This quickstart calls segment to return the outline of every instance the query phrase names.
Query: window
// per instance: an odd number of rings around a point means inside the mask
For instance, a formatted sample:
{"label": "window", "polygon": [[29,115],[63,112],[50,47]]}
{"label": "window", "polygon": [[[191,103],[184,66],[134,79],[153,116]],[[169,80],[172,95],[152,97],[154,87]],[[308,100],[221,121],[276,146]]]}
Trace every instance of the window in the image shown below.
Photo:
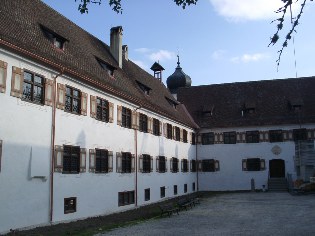
{"label": "window", "polygon": [[64,198],[64,214],[72,213],[76,212],[76,205],[77,201],[76,197],[73,197],[69,198]]}
{"label": "window", "polygon": [[96,149],[96,161],[95,172],[98,173],[108,173],[109,171],[109,167],[108,162],[109,164],[108,155],[108,151],[104,149]]}
{"label": "window", "polygon": [[108,122],[109,120],[109,104],[107,100],[102,99],[98,97],[97,96],[96,102],[97,100],[97,108],[96,119],[104,122]]}
{"label": "window", "polygon": [[188,142],[187,137],[187,132],[184,128],[183,133],[183,142],[186,143]]}
{"label": "window", "polygon": [[65,111],[67,111],[73,113],[80,114],[81,110],[81,103],[80,105],[81,97],[81,92],[78,90],[74,88],[67,86],[66,87],[66,94],[65,107]]}
{"label": "window", "polygon": [[247,158],[242,160],[242,167],[243,171],[258,171],[265,170],[265,161],[264,159],[256,158]]}
{"label": "window", "polygon": [[139,131],[143,132],[147,132],[148,130],[148,117],[145,115],[140,113],[139,120]]}
{"label": "window", "polygon": [[180,128],[179,127],[175,127],[175,139],[176,141],[180,141]]}
{"label": "window", "polygon": [[191,172],[196,172],[196,160],[191,160],[190,165]]}
{"label": "window", "polygon": [[161,173],[165,173],[167,171],[166,164],[166,157],[164,156],[158,156],[156,160],[156,162],[157,172]]}
{"label": "window", "polygon": [[300,129],[293,129],[293,139],[294,141],[298,141],[307,140],[307,130],[304,128]]}
{"label": "window", "polygon": [[64,48],[64,44],[67,40],[66,39],[62,37],[45,27],[41,25],[41,27],[47,39],[57,48],[63,50]]}
{"label": "window", "polygon": [[176,109],[176,108],[178,104],[179,103],[167,97],[165,97],[165,98],[170,105],[175,109]]}
{"label": "window", "polygon": [[118,195],[118,206],[123,206],[127,205],[134,204],[135,200],[134,193],[134,191],[127,191],[123,192],[119,192]]}
{"label": "window", "polygon": [[115,68],[107,63],[98,58],[96,58],[96,59],[101,67],[109,74],[107,75],[113,76],[114,74],[114,72]]}
{"label": "window", "polygon": [[36,103],[43,104],[44,102],[44,78],[40,76],[30,72],[26,71],[24,71],[24,77],[23,90],[22,99]]}
{"label": "window", "polygon": [[236,142],[236,132],[226,132],[222,133],[224,134],[224,144],[235,144]]}
{"label": "window", "polygon": [[196,185],[194,181],[192,184],[192,191],[196,191]]}
{"label": "window", "polygon": [[121,173],[131,173],[131,168],[132,158],[131,153],[126,152],[122,152],[121,167]]}
{"label": "window", "polygon": [[159,120],[154,118],[153,121],[153,134],[157,136],[161,135],[160,134],[160,121]]}
{"label": "window", "polygon": [[173,157],[170,162],[171,172],[175,173],[178,172],[178,158]]}
{"label": "window", "polygon": [[74,146],[64,145],[63,164],[63,173],[73,173],[75,174],[80,172],[80,147],[78,146]]}
{"label": "window", "polygon": [[179,194],[178,193],[177,185],[175,185],[173,186],[174,194],[175,195]]}
{"label": "window", "polygon": [[184,193],[187,193],[187,184],[184,184]]}
{"label": "window", "polygon": [[259,143],[259,131],[246,131],[246,143]]}
{"label": "window", "polygon": [[214,133],[212,132],[208,132],[210,133],[202,133],[202,145],[214,144]]}
{"label": "window", "polygon": [[122,108],[122,126],[127,128],[131,128],[131,110],[127,108],[123,107]]}
{"label": "window", "polygon": [[283,142],[283,137],[282,130],[270,130],[269,133],[269,139],[271,143],[274,142]]}
{"label": "window", "polygon": [[136,81],[139,87],[143,92],[144,94],[149,95],[151,88],[150,88],[147,86],[138,81]]}
{"label": "window", "polygon": [[186,159],[182,159],[181,162],[181,168],[182,172],[188,172],[188,160]]}
{"label": "window", "polygon": [[205,159],[207,160],[202,160],[202,171],[205,172],[213,172],[215,171],[215,167],[214,160],[212,159]]}
{"label": "window", "polygon": [[160,188],[160,197],[163,198],[165,197],[165,186],[161,187]]}
{"label": "window", "polygon": [[195,145],[196,143],[195,137],[195,133],[192,133],[191,137],[191,141],[192,145]]}
{"label": "window", "polygon": [[150,199],[150,188],[146,189],[145,188],[144,195],[145,193],[144,199],[145,197],[145,201],[149,201]]}
{"label": "window", "polygon": [[167,137],[168,139],[172,139],[172,125],[171,124],[167,124]]}
{"label": "window", "polygon": [[152,169],[152,164],[153,164],[151,156],[146,154],[144,154],[140,156],[139,161],[139,171],[143,173],[150,173]]}

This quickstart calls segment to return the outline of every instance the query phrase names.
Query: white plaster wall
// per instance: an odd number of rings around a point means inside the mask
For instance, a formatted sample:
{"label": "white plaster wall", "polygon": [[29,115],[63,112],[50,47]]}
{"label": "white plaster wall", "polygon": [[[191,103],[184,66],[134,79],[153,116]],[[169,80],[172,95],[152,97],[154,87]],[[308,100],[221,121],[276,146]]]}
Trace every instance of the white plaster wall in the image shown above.
{"label": "white plaster wall", "polygon": [[[8,63],[7,74],[6,89],[6,93],[0,93],[0,139],[3,140],[2,166],[0,174],[0,233],[13,229],[34,225],[47,224],[49,221],[49,184],[51,132],[51,114],[52,108],[48,106],[33,104],[14,97],[10,96],[11,84],[12,66],[21,67],[48,77],[51,75],[37,66],[7,53],[1,49],[0,54],[0,59]],[[33,178],[35,176],[41,176],[47,178]]]}
{"label": "white plaster wall", "polygon": [[[204,145],[198,145],[198,151],[197,155],[199,160],[206,159],[215,159],[220,161],[220,171],[214,172],[199,172],[199,189],[202,191],[220,191],[243,190],[251,190],[251,179],[255,179],[255,189],[262,189],[262,185],[268,186],[267,182],[269,174],[269,160],[276,159],[281,159],[285,161],[285,173],[291,173],[294,180],[296,177],[294,166],[293,156],[295,155],[295,146],[293,141],[288,142],[282,142],[270,143],[268,142],[252,143],[222,144]],[[232,131],[241,132],[253,130],[266,131],[274,129],[281,129],[285,130],[298,129],[300,126],[288,125],[287,126],[267,127],[249,127],[241,129],[240,128],[230,129],[204,130],[200,133],[211,132],[221,132]],[[247,158],[258,158],[265,159],[266,169],[262,171],[242,171],[242,160]],[[271,150],[277,144],[281,149],[281,153],[278,155],[273,154]],[[309,124],[302,127],[311,128],[315,127]]]}

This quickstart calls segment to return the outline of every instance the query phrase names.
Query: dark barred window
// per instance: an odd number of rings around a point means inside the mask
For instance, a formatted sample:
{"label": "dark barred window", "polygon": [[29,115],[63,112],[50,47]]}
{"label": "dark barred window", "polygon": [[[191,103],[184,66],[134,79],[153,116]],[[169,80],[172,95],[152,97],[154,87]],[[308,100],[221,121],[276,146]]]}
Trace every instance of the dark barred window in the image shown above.
{"label": "dark barred window", "polygon": [[246,143],[259,143],[259,131],[246,131]]}
{"label": "dark barred window", "polygon": [[146,189],[145,190],[145,201],[149,201],[150,199],[150,188]]}
{"label": "dark barred window", "polygon": [[127,128],[131,128],[131,110],[127,108],[123,107],[122,108],[122,126]]}
{"label": "dark barred window", "polygon": [[188,160],[186,159],[182,159],[182,172],[188,172]]}
{"label": "dark barred window", "polygon": [[167,124],[167,137],[168,139],[172,139],[172,125],[171,124]]}
{"label": "dark barred window", "polygon": [[196,165],[196,160],[191,160],[191,172],[196,172],[196,168],[197,170]]}
{"label": "dark barred window", "polygon": [[134,193],[134,191],[127,191],[123,192],[119,192],[118,195],[118,206],[122,206],[127,205],[134,204],[135,200]]}
{"label": "dark barred window", "polygon": [[307,140],[307,130],[304,128],[300,129],[294,129],[293,132],[293,137],[294,141],[300,141]]}
{"label": "dark barred window", "polygon": [[139,120],[139,131],[143,132],[147,132],[148,121],[148,117],[145,115],[140,113]]}
{"label": "dark barred window", "polygon": [[122,152],[122,161],[121,165],[122,169],[122,173],[131,173],[131,168],[132,164],[131,166],[132,158],[131,153],[127,152]]}
{"label": "dark barred window", "polygon": [[184,128],[183,133],[183,142],[185,143],[189,142],[187,140],[187,132]]}
{"label": "dark barred window", "polygon": [[108,122],[109,120],[109,105],[108,101],[100,98],[97,98],[97,110],[96,119],[100,120],[101,121]]}
{"label": "dark barred window", "polygon": [[178,172],[178,158],[173,157],[171,160],[171,164],[172,172],[174,173]]}
{"label": "dark barred window", "polygon": [[160,197],[163,198],[165,197],[165,186],[161,187],[160,188]]}
{"label": "dark barred window", "polygon": [[196,137],[195,133],[192,133],[191,137],[191,141],[192,145],[195,145],[196,143],[195,137]]}
{"label": "dark barred window", "polygon": [[143,166],[142,173],[150,173],[151,171],[151,159],[150,155],[143,154],[142,156]]}
{"label": "dark barred window", "polygon": [[187,193],[188,189],[187,184],[184,184],[184,193]]}
{"label": "dark barred window", "polygon": [[214,133],[212,132],[208,132],[210,133],[202,133],[202,145],[205,145],[214,144]]}
{"label": "dark barred window", "polygon": [[207,160],[202,160],[202,171],[205,172],[214,172],[215,170],[215,163],[214,159],[205,159]]}
{"label": "dark barred window", "polygon": [[260,171],[261,169],[261,162],[260,158],[248,158],[246,161],[246,165],[247,171]]}
{"label": "dark barred window", "polygon": [[158,119],[153,119],[153,134],[157,136],[161,135],[160,134],[160,123]]}
{"label": "dark barred window", "polygon": [[270,130],[269,133],[269,138],[270,142],[283,142],[283,139],[282,130]]}
{"label": "dark barred window", "polygon": [[40,76],[30,72],[26,71],[24,71],[24,75],[23,92],[22,99],[33,102],[41,104],[45,103],[44,102],[44,78]]}
{"label": "dark barred window", "polygon": [[80,114],[81,108],[81,103],[80,105],[81,97],[81,92],[78,90],[74,88],[67,86],[66,87],[66,94],[65,107],[65,111],[67,111],[73,113]]}
{"label": "dark barred window", "polygon": [[177,185],[174,185],[173,191],[174,189],[174,195],[177,195],[178,193]]}
{"label": "dark barred window", "polygon": [[102,149],[96,149],[96,167],[95,172],[98,173],[108,173],[108,150]]}
{"label": "dark barred window", "polygon": [[235,144],[236,142],[236,132],[226,132],[222,133],[224,134],[224,144]]}
{"label": "dark barred window", "polygon": [[159,156],[158,162],[159,170],[158,168],[159,173],[165,173],[166,171],[166,160],[165,156]]}
{"label": "dark barred window", "polygon": [[80,147],[78,146],[74,146],[64,145],[63,165],[63,173],[79,173],[80,171]]}
{"label": "dark barred window", "polygon": [[76,197],[73,197],[69,198],[64,198],[64,214],[66,214],[76,212]]}
{"label": "dark barred window", "polygon": [[175,127],[175,139],[176,141],[180,141],[180,128],[179,127]]}

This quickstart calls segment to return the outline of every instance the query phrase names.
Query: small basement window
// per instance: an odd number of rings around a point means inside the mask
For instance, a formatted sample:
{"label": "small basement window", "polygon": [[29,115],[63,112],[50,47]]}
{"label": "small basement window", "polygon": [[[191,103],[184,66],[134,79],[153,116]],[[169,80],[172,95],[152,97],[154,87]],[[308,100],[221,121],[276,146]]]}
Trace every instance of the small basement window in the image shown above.
{"label": "small basement window", "polygon": [[65,198],[64,201],[64,214],[72,213],[76,212],[76,205],[77,201],[76,197],[71,197],[69,198]]}
{"label": "small basement window", "polygon": [[107,73],[111,76],[115,75],[114,74],[115,67],[112,66],[100,59],[96,57],[96,59],[101,67],[106,71],[107,71]]}

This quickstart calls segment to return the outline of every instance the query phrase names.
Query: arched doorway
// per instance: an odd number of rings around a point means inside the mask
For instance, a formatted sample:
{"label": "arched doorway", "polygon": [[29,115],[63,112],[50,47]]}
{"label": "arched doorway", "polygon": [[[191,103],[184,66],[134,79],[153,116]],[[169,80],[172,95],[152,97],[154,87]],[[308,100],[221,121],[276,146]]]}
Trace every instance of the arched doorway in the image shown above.
{"label": "arched doorway", "polygon": [[285,176],[285,164],[284,160],[280,159],[273,159],[269,161],[269,170],[270,178],[284,178]]}

